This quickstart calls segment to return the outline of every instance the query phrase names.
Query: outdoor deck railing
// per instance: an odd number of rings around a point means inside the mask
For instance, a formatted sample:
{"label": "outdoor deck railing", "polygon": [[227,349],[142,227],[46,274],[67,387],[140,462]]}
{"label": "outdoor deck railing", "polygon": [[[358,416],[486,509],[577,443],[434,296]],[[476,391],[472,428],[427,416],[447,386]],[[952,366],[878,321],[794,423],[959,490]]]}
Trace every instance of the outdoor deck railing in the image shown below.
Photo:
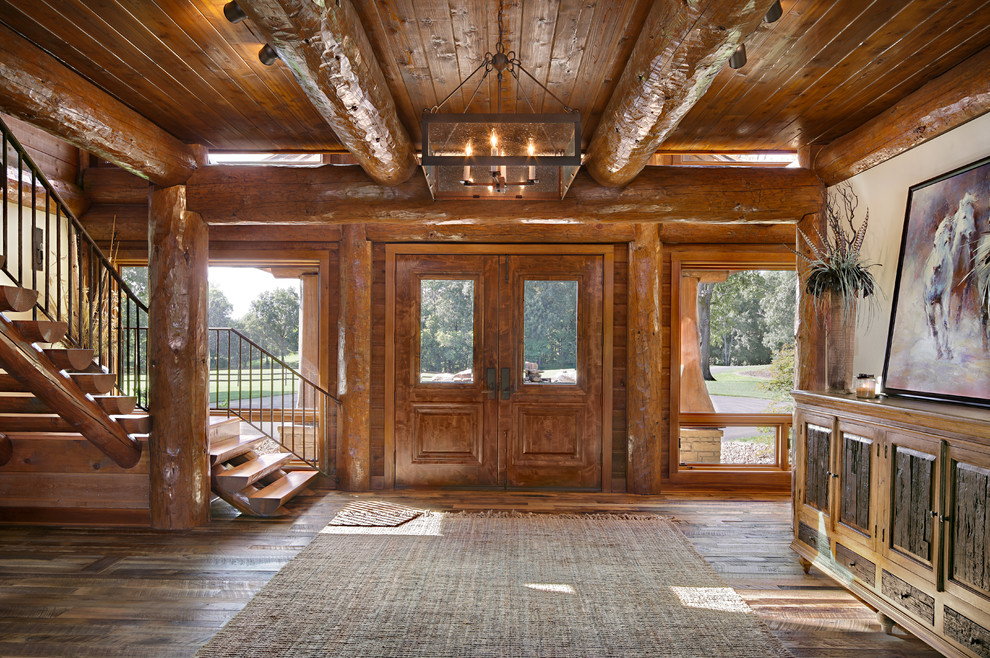
{"label": "outdoor deck railing", "polygon": [[335,476],[336,431],[339,400],[234,328],[211,328],[209,332],[210,395],[211,410],[218,410],[239,418],[281,445],[301,460],[331,477]]}
{"label": "outdoor deck railing", "polygon": [[68,323],[68,332],[63,342],[76,347],[93,349],[96,362],[117,375],[117,387],[121,393],[136,397],[138,406],[146,410],[148,405],[146,330],[148,326],[148,308],[128,286],[4,122],[0,120],[3,174],[1,242],[5,262],[0,270],[14,285],[40,291],[32,315],[33,319]]}

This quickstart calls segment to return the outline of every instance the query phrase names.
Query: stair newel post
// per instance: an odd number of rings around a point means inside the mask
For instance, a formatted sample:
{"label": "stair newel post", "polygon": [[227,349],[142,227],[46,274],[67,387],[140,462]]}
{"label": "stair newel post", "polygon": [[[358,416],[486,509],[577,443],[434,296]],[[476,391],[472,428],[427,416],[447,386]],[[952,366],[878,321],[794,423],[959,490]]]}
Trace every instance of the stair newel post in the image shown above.
{"label": "stair newel post", "polygon": [[338,395],[342,404],[338,418],[337,463],[338,487],[344,490],[370,490],[370,397],[372,256],[371,243],[367,241],[364,224],[348,224],[343,226],[339,252],[340,274],[340,296],[338,338]]}
{"label": "stair newel post", "polygon": [[149,282],[150,286],[149,359],[150,408],[153,424],[150,440],[150,502],[152,527],[164,529],[191,528],[208,523],[210,516],[210,479],[207,436],[209,379],[208,362],[208,230],[200,215],[186,211],[186,186],[159,187],[152,184],[149,199]]}

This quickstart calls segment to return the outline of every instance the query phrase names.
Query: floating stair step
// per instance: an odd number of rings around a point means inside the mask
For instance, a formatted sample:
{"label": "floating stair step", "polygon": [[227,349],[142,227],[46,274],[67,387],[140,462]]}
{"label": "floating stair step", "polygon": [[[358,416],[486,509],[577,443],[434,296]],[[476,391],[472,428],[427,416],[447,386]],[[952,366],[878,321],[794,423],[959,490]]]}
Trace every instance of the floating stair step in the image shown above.
{"label": "floating stair step", "polygon": [[253,450],[264,441],[266,437],[262,436],[252,437],[242,437],[238,436],[227,440],[215,443],[211,442],[210,447],[211,463],[216,464],[228,461],[233,458]]}
{"label": "floating stair step", "polygon": [[66,334],[68,330],[68,325],[64,322],[57,322],[38,320],[16,320],[11,323],[24,339],[30,342],[51,343],[60,341]]}
{"label": "floating stair step", "polygon": [[209,421],[208,434],[208,441],[211,445],[215,442],[219,442],[240,436],[240,426],[241,420],[237,417],[231,417],[211,416]]}
{"label": "floating stair step", "polygon": [[78,348],[63,349],[48,349],[42,350],[46,355],[58,369],[62,369],[72,371],[82,371],[93,363],[94,350],[90,349]]}
{"label": "floating stair step", "polygon": [[25,386],[18,380],[11,375],[7,374],[0,374],[0,392],[26,392],[27,390]]}
{"label": "floating stair step", "polygon": [[318,475],[318,471],[312,470],[299,470],[288,472],[284,477],[252,494],[248,498],[251,506],[259,515],[269,515],[273,514],[286,502],[307,487],[313,478]]}
{"label": "floating stair step", "polygon": [[269,474],[277,470],[292,458],[291,453],[264,454],[245,463],[216,474],[213,479],[218,488],[231,493],[240,491]]}
{"label": "floating stair step", "polygon": [[151,417],[147,414],[135,414],[131,415],[117,415],[111,417],[118,422],[127,434],[146,434],[150,433],[151,425]]}
{"label": "floating stair step", "polygon": [[38,291],[23,288],[14,286],[5,286],[0,286],[0,312],[22,312],[30,310],[34,305],[38,297]]}
{"label": "floating stair step", "polygon": [[101,395],[109,393],[113,388],[116,383],[116,376],[112,373],[71,373],[69,376],[79,387],[83,392],[94,395]]}
{"label": "floating stair step", "polygon": [[107,369],[98,363],[92,360],[83,367],[79,369],[78,372],[92,374],[106,374],[110,372]]}
{"label": "floating stair step", "polygon": [[50,414],[54,413],[50,407],[34,396],[25,396],[0,396],[0,413],[39,414]]}
{"label": "floating stair step", "polygon": [[79,431],[61,417],[56,415],[26,414],[24,415],[7,415],[0,417],[0,425],[7,433],[30,432],[62,433]]}
{"label": "floating stair step", "polygon": [[109,415],[128,415],[136,408],[137,398],[133,396],[94,396],[94,399],[101,408]]}

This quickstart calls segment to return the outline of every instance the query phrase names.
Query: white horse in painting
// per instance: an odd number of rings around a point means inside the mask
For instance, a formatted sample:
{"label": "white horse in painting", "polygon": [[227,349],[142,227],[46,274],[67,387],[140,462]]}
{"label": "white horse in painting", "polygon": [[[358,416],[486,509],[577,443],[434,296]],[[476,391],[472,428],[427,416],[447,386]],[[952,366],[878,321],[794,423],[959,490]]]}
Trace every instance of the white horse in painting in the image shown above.
{"label": "white horse in painting", "polygon": [[974,261],[973,272],[975,276],[980,310],[979,314],[981,323],[984,351],[990,353],[990,231],[981,235],[975,250],[976,254]]}
{"label": "white horse in painting", "polygon": [[939,224],[935,233],[932,250],[925,263],[923,271],[923,296],[929,328],[935,343],[938,358],[953,358],[949,343],[947,312],[954,272],[952,246],[954,234],[954,217],[948,214]]}
{"label": "white horse in painting", "polygon": [[951,249],[954,268],[951,293],[955,311],[953,315],[954,322],[957,326],[961,321],[963,309],[972,307],[973,301],[973,281],[970,275],[974,263],[977,231],[976,232],[975,209],[976,200],[973,194],[967,192],[960,201],[956,212],[953,217],[954,233]]}

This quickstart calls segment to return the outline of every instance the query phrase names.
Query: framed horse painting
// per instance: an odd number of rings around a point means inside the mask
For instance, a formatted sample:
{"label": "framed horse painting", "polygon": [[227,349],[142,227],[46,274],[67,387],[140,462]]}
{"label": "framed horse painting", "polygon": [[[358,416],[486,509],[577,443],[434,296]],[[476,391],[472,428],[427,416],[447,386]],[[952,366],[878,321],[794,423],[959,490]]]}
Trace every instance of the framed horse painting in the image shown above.
{"label": "framed horse painting", "polygon": [[990,157],[910,187],[895,287],[884,369],[883,392],[990,406]]}

